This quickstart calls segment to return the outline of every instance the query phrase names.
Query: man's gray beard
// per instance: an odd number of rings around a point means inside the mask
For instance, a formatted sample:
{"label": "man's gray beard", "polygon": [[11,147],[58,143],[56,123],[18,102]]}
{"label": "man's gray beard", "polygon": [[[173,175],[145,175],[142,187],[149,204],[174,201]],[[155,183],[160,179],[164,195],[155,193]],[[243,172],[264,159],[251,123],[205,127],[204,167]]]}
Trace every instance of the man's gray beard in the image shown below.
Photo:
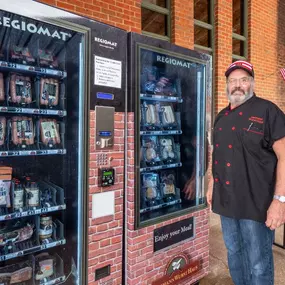
{"label": "man's gray beard", "polygon": [[232,106],[233,104],[236,107],[242,104],[248,100],[252,97],[254,93],[253,90],[253,86],[251,86],[249,92],[244,94],[245,95],[230,95],[228,88],[227,89],[227,96]]}

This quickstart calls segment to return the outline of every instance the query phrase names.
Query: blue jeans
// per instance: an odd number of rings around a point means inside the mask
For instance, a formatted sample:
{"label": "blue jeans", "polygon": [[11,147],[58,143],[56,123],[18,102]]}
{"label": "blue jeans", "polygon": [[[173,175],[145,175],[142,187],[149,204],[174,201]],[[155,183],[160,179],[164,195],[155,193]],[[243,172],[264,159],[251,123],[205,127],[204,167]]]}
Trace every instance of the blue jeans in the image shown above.
{"label": "blue jeans", "polygon": [[227,249],[228,257],[228,263],[231,276],[235,285],[274,285],[274,277],[273,254],[272,248],[274,236],[274,231],[271,231],[264,223],[243,219],[234,219],[221,216],[222,229],[224,241]]}

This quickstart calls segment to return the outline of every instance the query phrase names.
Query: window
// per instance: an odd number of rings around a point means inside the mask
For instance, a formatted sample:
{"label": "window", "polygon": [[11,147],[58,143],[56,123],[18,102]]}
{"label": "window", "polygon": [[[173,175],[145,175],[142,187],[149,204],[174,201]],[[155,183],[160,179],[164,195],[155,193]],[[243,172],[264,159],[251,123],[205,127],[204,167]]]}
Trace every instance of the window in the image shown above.
{"label": "window", "polygon": [[170,39],[170,0],[143,0],[141,5],[142,9],[142,33],[146,35],[152,36],[169,41]]}
{"label": "window", "polygon": [[214,0],[195,0],[194,3],[194,49],[206,53],[212,54],[214,45],[213,28],[213,20]]}
{"label": "window", "polygon": [[246,59],[247,57],[247,8],[248,0],[233,0],[232,17],[232,55],[233,61],[240,59]]}

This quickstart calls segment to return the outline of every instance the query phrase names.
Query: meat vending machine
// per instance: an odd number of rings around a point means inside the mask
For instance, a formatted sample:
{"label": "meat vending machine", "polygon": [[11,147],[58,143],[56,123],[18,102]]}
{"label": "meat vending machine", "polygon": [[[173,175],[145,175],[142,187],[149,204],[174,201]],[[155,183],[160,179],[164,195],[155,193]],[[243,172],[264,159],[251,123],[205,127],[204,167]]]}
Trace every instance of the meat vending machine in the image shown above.
{"label": "meat vending machine", "polygon": [[33,7],[21,6],[22,1],[10,1],[11,3],[1,3],[0,20],[0,177],[0,284],[20,284],[27,285],[50,284],[86,284],[85,261],[86,206],[87,179],[86,170],[87,128],[86,109],[88,105],[85,98],[88,75],[86,62],[88,29],[59,20],[58,16],[53,14],[55,9],[46,6],[44,12],[34,8],[39,4],[32,3]]}
{"label": "meat vending machine", "polygon": [[[129,52],[130,58],[128,70],[129,82],[129,95],[128,141],[134,141],[133,145],[129,144],[128,167],[134,170],[128,174],[128,210],[129,217],[127,234],[128,238],[127,254],[129,284],[188,284],[192,284],[206,274],[209,266],[208,237],[208,212],[206,206],[205,192],[207,187],[208,137],[210,133],[211,119],[211,56],[179,47],[167,42],[136,34],[129,34]],[[190,263],[183,273],[178,270],[173,276],[173,268],[182,270],[180,266],[174,266],[177,262]],[[181,279],[188,279],[184,283]],[[180,279],[182,283],[175,283]]]}

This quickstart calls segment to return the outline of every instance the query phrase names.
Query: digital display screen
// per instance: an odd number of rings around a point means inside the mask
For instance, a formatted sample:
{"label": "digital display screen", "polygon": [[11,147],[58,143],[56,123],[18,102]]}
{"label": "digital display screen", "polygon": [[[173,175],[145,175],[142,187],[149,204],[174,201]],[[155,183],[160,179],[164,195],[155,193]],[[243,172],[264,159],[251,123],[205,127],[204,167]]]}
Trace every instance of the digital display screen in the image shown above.
{"label": "digital display screen", "polygon": [[106,171],[108,172],[104,172],[103,175],[105,176],[112,175],[114,173],[111,171]]}
{"label": "digital display screen", "polygon": [[97,95],[97,99],[114,100],[112,99],[114,99],[114,95],[112,94],[107,93],[97,92],[96,97]]}
{"label": "digital display screen", "polygon": [[99,131],[99,136],[103,136],[104,137],[113,135],[112,134],[112,132],[110,131]]}

